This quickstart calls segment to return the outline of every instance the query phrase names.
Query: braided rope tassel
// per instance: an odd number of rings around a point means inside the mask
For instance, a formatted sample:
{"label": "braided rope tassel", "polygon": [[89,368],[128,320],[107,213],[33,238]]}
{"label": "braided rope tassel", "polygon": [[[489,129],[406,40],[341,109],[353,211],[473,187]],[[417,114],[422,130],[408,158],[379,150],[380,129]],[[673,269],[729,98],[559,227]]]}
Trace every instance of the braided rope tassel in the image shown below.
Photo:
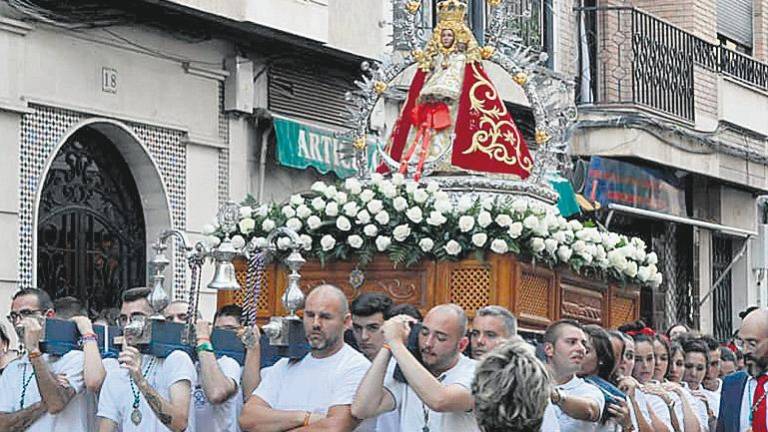
{"label": "braided rope tassel", "polygon": [[246,279],[247,284],[244,302],[244,314],[246,314],[246,320],[248,325],[256,325],[258,310],[258,302],[262,288],[262,284],[266,284],[264,280],[265,261],[265,257],[263,253],[258,253],[249,257]]}

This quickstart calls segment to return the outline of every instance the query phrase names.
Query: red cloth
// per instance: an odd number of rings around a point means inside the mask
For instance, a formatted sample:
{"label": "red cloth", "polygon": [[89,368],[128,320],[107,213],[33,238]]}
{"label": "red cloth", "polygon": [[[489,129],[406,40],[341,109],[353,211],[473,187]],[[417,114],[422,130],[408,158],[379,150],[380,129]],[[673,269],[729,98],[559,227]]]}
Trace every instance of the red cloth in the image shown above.
{"label": "red cloth", "polygon": [[[768,432],[768,429],[766,425],[766,398],[762,397],[765,395],[765,385],[768,380],[768,375],[761,375],[757,381],[757,386],[753,398],[752,405],[754,410],[754,414],[752,417],[752,428],[753,432]],[[755,404],[757,404],[756,410],[755,408]]]}
{"label": "red cloth", "polygon": [[[533,166],[533,160],[522,136],[479,61],[465,65],[465,74],[457,111],[451,162],[455,166],[473,171],[511,174],[515,174],[524,179],[528,177]],[[426,80],[427,73],[418,69],[412,81],[405,104],[393,130],[386,150],[392,159],[400,162],[407,145],[408,135],[411,127],[418,128],[421,115],[421,106],[417,106],[417,101]],[[484,152],[477,148],[471,150],[473,138],[489,134],[496,136],[496,146]],[[441,126],[445,121],[450,122],[450,113],[439,109],[431,123]],[[383,163],[378,166],[377,171],[381,173],[389,172],[388,167]],[[480,139],[481,144],[491,144]],[[473,107],[473,100],[480,105]],[[470,92],[474,92],[474,98],[470,98]]]}
{"label": "red cloth", "polygon": [[451,126],[450,110],[446,103],[442,102],[430,102],[417,105],[412,111],[412,117],[411,121],[419,128],[430,128],[436,131],[439,131],[448,127]]}

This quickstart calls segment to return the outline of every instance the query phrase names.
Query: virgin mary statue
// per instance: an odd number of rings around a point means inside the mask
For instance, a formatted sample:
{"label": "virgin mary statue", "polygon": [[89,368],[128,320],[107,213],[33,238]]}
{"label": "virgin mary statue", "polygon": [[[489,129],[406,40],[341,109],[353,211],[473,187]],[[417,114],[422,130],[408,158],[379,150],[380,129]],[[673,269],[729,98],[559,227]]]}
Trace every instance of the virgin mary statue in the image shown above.
{"label": "virgin mary statue", "polygon": [[[482,66],[481,50],[465,21],[467,5],[459,0],[443,0],[438,3],[438,22],[425,49],[414,53],[419,66],[410,86],[407,98],[388,142],[387,151],[392,160],[399,162],[399,171],[406,175],[414,155],[418,158],[413,176],[417,181],[421,176],[425,162],[435,164],[437,170],[450,171],[452,167],[477,172],[513,174],[526,179],[534,164],[523,138]],[[451,152],[450,165],[440,157]]]}

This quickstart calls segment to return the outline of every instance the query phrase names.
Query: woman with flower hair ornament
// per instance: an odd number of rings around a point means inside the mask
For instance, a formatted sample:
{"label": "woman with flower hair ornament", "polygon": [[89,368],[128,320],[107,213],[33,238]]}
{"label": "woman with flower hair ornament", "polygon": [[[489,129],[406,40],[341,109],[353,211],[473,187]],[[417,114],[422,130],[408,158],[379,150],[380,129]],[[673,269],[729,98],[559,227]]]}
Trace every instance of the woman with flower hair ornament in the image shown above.
{"label": "woman with flower hair ornament", "polygon": [[[461,0],[442,0],[437,5],[438,22],[424,50],[416,50],[413,55],[419,65],[412,81],[405,104],[392,132],[387,148],[390,158],[399,165],[399,172],[406,174],[416,152],[418,158],[413,176],[418,182],[422,175],[423,168],[428,159],[441,171],[455,171],[454,167],[472,171],[512,174],[525,178],[531,173],[533,161],[521,134],[482,66],[482,59],[490,57],[494,53],[490,47],[480,48],[465,21],[467,5]],[[450,163],[442,159],[451,150]],[[387,171],[386,166],[380,165],[379,172]]]}

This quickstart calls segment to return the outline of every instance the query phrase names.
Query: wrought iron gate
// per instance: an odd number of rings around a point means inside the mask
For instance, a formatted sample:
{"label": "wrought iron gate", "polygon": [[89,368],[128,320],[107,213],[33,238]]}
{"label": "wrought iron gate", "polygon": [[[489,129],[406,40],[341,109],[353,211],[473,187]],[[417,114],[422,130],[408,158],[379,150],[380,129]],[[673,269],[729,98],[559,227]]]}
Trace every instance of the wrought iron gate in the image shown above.
{"label": "wrought iron gate", "polygon": [[[723,279],[714,289],[712,296],[713,314],[713,336],[720,340],[727,340],[731,337],[732,329],[732,278],[729,273]],[[714,283],[719,278],[729,265],[733,258],[733,244],[730,238],[715,235],[712,239],[712,281]]]}
{"label": "wrought iron gate", "polygon": [[119,304],[120,294],[124,288],[145,285],[145,227],[140,196],[127,164],[108,138],[93,129],[84,128],[72,136],[56,155],[44,182],[39,207],[37,235],[37,282],[39,287],[49,292],[52,297],[73,296],[80,299],[92,311]]}

